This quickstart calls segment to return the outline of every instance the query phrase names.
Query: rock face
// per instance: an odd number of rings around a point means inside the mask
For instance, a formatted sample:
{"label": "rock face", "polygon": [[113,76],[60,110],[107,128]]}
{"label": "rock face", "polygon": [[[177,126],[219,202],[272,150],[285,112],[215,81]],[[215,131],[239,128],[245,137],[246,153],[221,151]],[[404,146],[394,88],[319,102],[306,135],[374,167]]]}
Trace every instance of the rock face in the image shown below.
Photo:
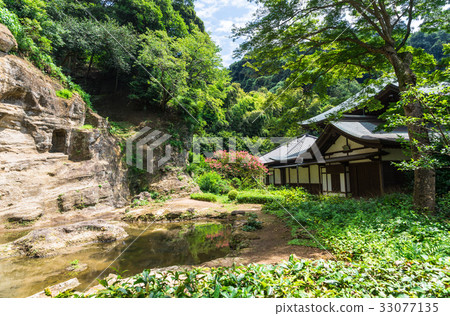
{"label": "rock face", "polygon": [[0,52],[2,52],[7,53],[13,49],[17,49],[17,43],[14,37],[10,31],[5,25],[1,24],[0,25]]}
{"label": "rock face", "polygon": [[82,99],[76,94],[69,100],[57,97],[56,92],[63,88],[28,62],[13,55],[0,54],[0,230],[4,224],[45,222],[49,224],[55,218],[83,211],[86,219],[86,212],[102,210],[108,211],[126,204],[129,193],[125,169],[122,162],[120,148],[116,139],[109,134],[106,121],[86,107]]}
{"label": "rock face", "polygon": [[197,193],[201,191],[198,186],[193,180],[193,179],[185,174],[180,167],[170,167],[166,168],[167,169],[160,173],[152,180],[155,182],[149,185],[149,190],[157,193],[164,196],[168,196],[169,195],[173,198],[177,198],[190,196],[193,193]]}
{"label": "rock face", "polygon": [[35,258],[51,256],[57,254],[70,252],[71,248],[82,246],[92,243],[108,242],[112,242],[126,238],[128,235],[122,227],[110,224],[102,220],[96,220],[94,221],[84,222],[53,228],[38,229],[31,232],[27,235],[9,244],[3,246],[1,250],[9,250],[7,251],[0,251],[0,258],[3,256],[25,255],[29,257]]}

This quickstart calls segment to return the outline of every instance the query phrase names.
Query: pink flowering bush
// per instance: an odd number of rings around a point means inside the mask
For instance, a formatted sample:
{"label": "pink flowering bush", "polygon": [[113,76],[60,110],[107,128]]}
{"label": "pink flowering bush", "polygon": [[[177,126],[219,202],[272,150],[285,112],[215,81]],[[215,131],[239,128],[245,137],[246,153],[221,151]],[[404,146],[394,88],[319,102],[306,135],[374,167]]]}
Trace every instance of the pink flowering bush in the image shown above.
{"label": "pink flowering bush", "polygon": [[209,158],[204,160],[209,164],[210,168],[230,179],[234,178],[245,179],[260,179],[268,173],[268,169],[264,165],[257,156],[252,155],[245,151],[236,152],[236,151],[218,151],[214,153],[213,158]]}

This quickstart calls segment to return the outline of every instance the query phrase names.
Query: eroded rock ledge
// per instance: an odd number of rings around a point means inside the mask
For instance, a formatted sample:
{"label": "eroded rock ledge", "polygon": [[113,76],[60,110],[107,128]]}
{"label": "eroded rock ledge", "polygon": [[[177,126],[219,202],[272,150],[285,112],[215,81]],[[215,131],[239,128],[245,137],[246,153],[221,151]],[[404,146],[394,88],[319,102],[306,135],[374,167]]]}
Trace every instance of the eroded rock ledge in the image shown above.
{"label": "eroded rock ledge", "polygon": [[0,245],[0,259],[7,257],[18,256],[22,255],[33,258],[46,257],[69,252],[80,247],[93,243],[110,243],[129,237],[123,227],[108,223],[102,220],[95,220],[93,221],[83,222],[59,227],[39,229],[33,231],[21,238],[13,242],[4,245]]}
{"label": "eroded rock ledge", "polygon": [[[82,210],[86,212],[102,210],[109,212],[126,204],[129,193],[125,168],[121,158],[121,152],[118,142],[108,131],[108,122],[85,106],[84,102],[75,92],[70,99],[59,98],[56,92],[64,88],[24,59],[0,52],[0,230],[24,225],[33,226],[50,225],[57,216],[61,224],[61,218]],[[2,36],[6,41],[10,37]],[[14,45],[10,43],[4,47]]]}

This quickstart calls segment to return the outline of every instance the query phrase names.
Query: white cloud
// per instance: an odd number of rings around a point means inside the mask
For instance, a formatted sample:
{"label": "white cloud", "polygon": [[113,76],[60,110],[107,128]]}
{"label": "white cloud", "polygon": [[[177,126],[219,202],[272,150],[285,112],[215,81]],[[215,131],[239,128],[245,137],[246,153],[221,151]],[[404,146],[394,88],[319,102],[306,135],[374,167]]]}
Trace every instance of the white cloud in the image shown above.
{"label": "white cloud", "polygon": [[234,24],[235,24],[233,20],[221,20],[219,23],[219,28],[216,29],[215,32],[230,32]]}
{"label": "white cloud", "polygon": [[234,42],[231,38],[233,26],[241,27],[251,20],[257,8],[257,4],[242,0],[196,0],[195,5],[197,15],[205,22],[206,31],[211,33],[211,36],[215,43],[222,48],[222,52],[221,52],[224,65],[228,66],[234,61],[232,56],[234,50],[238,47],[238,43]]}

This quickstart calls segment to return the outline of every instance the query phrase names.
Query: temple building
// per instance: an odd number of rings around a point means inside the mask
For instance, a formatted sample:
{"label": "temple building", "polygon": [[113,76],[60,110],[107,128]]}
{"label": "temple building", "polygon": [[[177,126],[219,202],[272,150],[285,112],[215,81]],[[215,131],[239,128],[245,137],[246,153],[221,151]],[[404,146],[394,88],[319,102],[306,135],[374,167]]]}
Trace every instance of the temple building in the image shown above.
{"label": "temple building", "polygon": [[[373,87],[366,88],[348,100],[326,112],[300,123],[304,127],[319,127],[323,130],[319,137],[304,135],[282,145],[273,151],[261,157],[262,162],[269,168],[269,175],[265,178],[266,184],[300,186],[315,194],[331,194],[358,197],[369,197],[402,190],[406,182],[405,175],[394,167],[390,162],[398,162],[407,159],[403,152],[400,139],[408,140],[408,132],[406,127],[398,128],[387,133],[380,128],[384,122],[378,117],[387,110],[388,104],[399,101],[399,88],[391,83],[381,88],[377,89]],[[369,111],[366,105],[371,98],[380,101],[376,111]]]}

